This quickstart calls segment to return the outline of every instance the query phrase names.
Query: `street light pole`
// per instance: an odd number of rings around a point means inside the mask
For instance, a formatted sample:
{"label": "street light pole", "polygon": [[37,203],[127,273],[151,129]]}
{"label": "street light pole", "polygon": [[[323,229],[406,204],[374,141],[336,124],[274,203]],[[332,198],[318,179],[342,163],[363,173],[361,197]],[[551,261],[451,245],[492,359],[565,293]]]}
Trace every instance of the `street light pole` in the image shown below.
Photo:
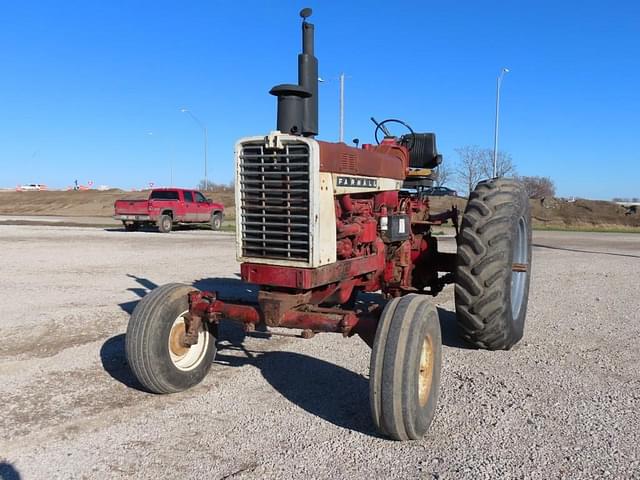
{"label": "street light pole", "polygon": [[186,108],[182,108],[179,110],[183,113],[186,113],[202,128],[204,137],[204,170],[205,184],[205,188],[208,188],[209,183],[208,182],[207,162],[208,138],[208,133],[207,126],[190,111]]}
{"label": "street light pole", "polygon": [[493,162],[493,178],[497,178],[497,167],[498,145],[499,123],[499,111],[500,93],[500,89],[502,81],[504,74],[509,73],[509,68],[502,68],[500,73],[497,78],[496,85],[496,109],[495,120],[494,139]]}

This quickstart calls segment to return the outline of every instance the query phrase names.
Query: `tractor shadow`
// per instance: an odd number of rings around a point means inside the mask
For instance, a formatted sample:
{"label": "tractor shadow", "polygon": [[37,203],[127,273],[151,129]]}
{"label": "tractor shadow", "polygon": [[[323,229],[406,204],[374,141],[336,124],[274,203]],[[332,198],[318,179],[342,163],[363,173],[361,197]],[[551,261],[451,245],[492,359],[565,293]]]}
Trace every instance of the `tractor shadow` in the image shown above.
{"label": "tractor shadow", "polygon": [[220,336],[223,340],[214,361],[214,366],[239,367],[249,365],[258,369],[265,380],[281,395],[290,402],[309,413],[339,427],[376,437],[380,436],[374,427],[369,408],[369,383],[368,378],[330,362],[292,351],[251,351],[245,347],[245,338],[253,334],[246,334],[240,325],[229,322],[221,322]]}
{"label": "tractor shadow", "polygon": [[[242,326],[230,321],[220,323],[218,350],[214,363],[214,371],[209,374],[215,376],[215,367],[238,367],[250,365],[258,369],[267,382],[286,399],[309,413],[337,426],[371,436],[379,436],[373,425],[369,407],[369,378],[327,361],[290,351],[251,351],[245,345],[246,338],[261,335],[245,332]],[[100,356],[103,368],[112,378],[130,388],[146,391],[132,373],[127,363],[125,351],[125,334],[119,334],[108,339],[101,347]],[[258,286],[245,283],[236,278],[207,278],[194,281],[193,287],[203,290],[217,291],[221,299],[246,303],[257,303]],[[456,348],[471,348],[458,335],[455,313],[438,307],[443,345]],[[386,302],[382,296],[377,294],[360,294],[355,304],[359,307],[385,306]],[[129,289],[141,298],[159,285],[150,280],[129,274],[140,286]],[[139,300],[119,305],[130,314]],[[274,350],[283,341],[272,340]]]}
{"label": "tractor shadow", "polygon": [[[309,413],[337,426],[370,436],[382,438],[374,427],[369,408],[369,379],[352,371],[321,359],[290,351],[275,351],[257,352],[248,349],[245,344],[246,338],[260,335],[245,332],[241,326],[232,322],[221,322],[220,329],[221,342],[213,364],[228,367],[238,367],[250,365],[258,369],[267,382],[279,393],[288,400]],[[455,313],[438,307],[443,345],[454,348],[475,349],[460,338]],[[379,294],[359,294],[356,305],[360,306],[385,305],[387,301]],[[361,342],[355,338],[351,341]]]}
{"label": "tractor shadow", "polygon": [[196,288],[202,291],[215,291],[221,300],[230,301],[235,301],[245,303],[257,303],[258,299],[259,285],[251,284],[245,282],[240,279],[240,274],[238,273],[235,278],[231,277],[227,278],[205,278],[194,281],[192,285]]}
{"label": "tractor shadow", "polygon": [[[115,380],[131,388],[146,392],[143,386],[138,382],[127,363],[125,349],[125,334],[118,334],[106,340],[100,350],[100,357],[103,369]],[[221,299],[232,301],[240,301],[244,303],[257,303],[258,287],[241,281],[237,278],[208,278],[194,281],[192,285],[196,288],[202,290],[216,291]],[[131,315],[139,302],[142,298],[160,285],[149,279],[131,274],[126,275],[136,281],[138,286],[126,289],[137,295],[138,299],[118,304],[122,310]],[[243,332],[241,328],[234,325],[239,331]],[[226,324],[231,322],[222,322]]]}
{"label": "tractor shadow", "polygon": [[140,286],[128,288],[127,291],[133,292],[139,298],[131,301],[120,303],[119,307],[128,314],[131,315],[141,298],[142,298],[152,290],[160,286],[152,281],[146,278],[137,276],[132,274],[126,274],[126,276],[133,279]]}
{"label": "tractor shadow", "polygon": [[455,312],[447,310],[441,307],[437,307],[441,332],[442,345],[453,348],[468,350],[477,350],[477,347],[470,345],[461,337],[461,333],[458,324]]}
{"label": "tractor shadow", "polygon": [[[240,301],[244,303],[257,303],[257,298],[259,286],[242,282],[239,278],[239,274],[235,274],[237,278],[205,278],[194,281],[192,284],[195,288],[204,291],[214,291],[218,293],[219,298],[228,301]],[[135,294],[140,298],[130,301],[118,304],[122,310],[131,315],[133,311],[141,299],[152,290],[160,286],[151,280],[131,274],[126,275],[134,280],[139,286],[126,289]]]}
{"label": "tractor shadow", "polygon": [[12,464],[5,461],[0,461],[0,480],[19,480],[22,478],[19,472]]}
{"label": "tractor shadow", "polygon": [[[347,369],[326,361],[291,351],[276,351],[258,352],[247,349],[245,342],[247,336],[242,327],[232,322],[222,322],[220,326],[220,343],[210,376],[215,376],[217,368],[240,367],[249,365],[258,369],[266,381],[281,395],[289,401],[311,414],[337,426],[372,436],[379,436],[373,425],[369,410],[369,392],[368,379]],[[130,388],[143,392],[149,393],[137,380],[128,365],[125,352],[125,334],[119,334],[108,339],[101,347],[100,356],[103,369],[115,380]]]}
{"label": "tractor shadow", "polygon": [[125,350],[125,334],[118,334],[106,340],[100,350],[100,357],[103,369],[115,380],[130,388],[144,392],[148,391],[140,384],[131,370],[127,362]]}
{"label": "tractor shadow", "polygon": [[[437,307],[441,333],[442,344],[448,347],[462,349],[468,349],[475,350],[477,348],[467,343],[462,339],[455,312],[445,309],[441,307]],[[374,293],[359,293],[356,303],[356,308],[361,308],[365,309],[377,306],[383,309],[387,302],[382,295]]]}
{"label": "tractor shadow", "polygon": [[[221,300],[256,304],[258,300],[259,285],[245,283],[239,277],[239,273],[234,277],[216,277],[199,279],[191,283],[195,288],[204,291],[215,291]],[[461,337],[457,324],[456,313],[437,306],[439,317],[443,345],[454,348],[467,349],[477,349],[466,343]],[[139,299],[119,304],[120,308],[130,315],[142,297],[160,285],[148,279],[131,274],[126,275],[135,280],[139,286],[126,289],[138,295]],[[367,309],[378,306],[384,308],[387,302],[382,295],[375,293],[359,293],[354,308]]]}

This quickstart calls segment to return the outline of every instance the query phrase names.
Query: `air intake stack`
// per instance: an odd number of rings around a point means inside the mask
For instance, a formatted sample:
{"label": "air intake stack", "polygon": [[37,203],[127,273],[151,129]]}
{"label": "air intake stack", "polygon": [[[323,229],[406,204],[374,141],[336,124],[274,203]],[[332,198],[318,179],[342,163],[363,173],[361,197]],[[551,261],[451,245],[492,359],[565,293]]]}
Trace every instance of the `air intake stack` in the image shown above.
{"label": "air intake stack", "polygon": [[273,87],[269,92],[278,98],[277,103],[277,129],[284,133],[312,137],[318,134],[318,62],[314,54],[314,25],[305,20],[313,13],[309,7],[301,10],[300,15],[303,19],[302,26],[302,53],[298,55],[298,84],[284,84]]}

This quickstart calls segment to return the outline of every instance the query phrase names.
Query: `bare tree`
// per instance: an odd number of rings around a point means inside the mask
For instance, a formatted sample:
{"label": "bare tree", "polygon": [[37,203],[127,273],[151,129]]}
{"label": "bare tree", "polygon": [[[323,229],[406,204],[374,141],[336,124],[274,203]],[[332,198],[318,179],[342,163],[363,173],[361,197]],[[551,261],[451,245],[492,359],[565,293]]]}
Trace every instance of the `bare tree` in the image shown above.
{"label": "bare tree", "polygon": [[555,184],[549,177],[535,176],[524,176],[518,178],[525,186],[529,198],[538,199],[549,198],[555,196]]}
{"label": "bare tree", "polygon": [[[474,145],[454,149],[460,158],[455,173],[457,177],[459,186],[471,192],[480,180],[493,177],[493,150]],[[497,177],[512,176],[516,176],[516,170],[511,156],[508,152],[499,151],[497,159]]]}
{"label": "bare tree", "polygon": [[[512,157],[509,153],[502,151],[498,151],[496,162],[496,177],[516,176],[516,171],[515,166],[513,163]],[[481,169],[483,177],[488,178],[493,178],[493,150],[489,149],[482,149],[482,158]]]}
{"label": "bare tree", "polygon": [[453,180],[454,172],[451,167],[452,164],[443,162],[436,168],[432,174],[432,176],[437,186],[442,186]]}
{"label": "bare tree", "polygon": [[459,157],[459,161],[457,164],[456,174],[461,187],[469,193],[473,190],[478,182],[483,178],[482,169],[484,155],[483,150],[479,147],[474,145],[457,148],[455,151]]}
{"label": "bare tree", "polygon": [[205,191],[228,190],[232,190],[236,187],[233,181],[231,181],[227,184],[216,183],[209,180],[202,179],[198,184],[197,188],[201,191]]}

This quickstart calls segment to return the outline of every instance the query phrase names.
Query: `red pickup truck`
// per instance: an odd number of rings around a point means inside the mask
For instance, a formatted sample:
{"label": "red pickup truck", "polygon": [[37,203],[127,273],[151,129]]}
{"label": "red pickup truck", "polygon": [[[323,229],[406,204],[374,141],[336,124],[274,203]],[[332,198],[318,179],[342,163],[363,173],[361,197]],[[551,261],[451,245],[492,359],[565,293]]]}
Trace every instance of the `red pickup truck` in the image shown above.
{"label": "red pickup truck", "polygon": [[200,191],[174,188],[161,188],[152,190],[147,200],[117,200],[114,205],[115,212],[114,219],[122,221],[126,231],[134,231],[145,225],[157,225],[160,232],[166,233],[170,232],[175,224],[209,223],[213,230],[218,230],[222,225],[224,206],[207,199]]}

